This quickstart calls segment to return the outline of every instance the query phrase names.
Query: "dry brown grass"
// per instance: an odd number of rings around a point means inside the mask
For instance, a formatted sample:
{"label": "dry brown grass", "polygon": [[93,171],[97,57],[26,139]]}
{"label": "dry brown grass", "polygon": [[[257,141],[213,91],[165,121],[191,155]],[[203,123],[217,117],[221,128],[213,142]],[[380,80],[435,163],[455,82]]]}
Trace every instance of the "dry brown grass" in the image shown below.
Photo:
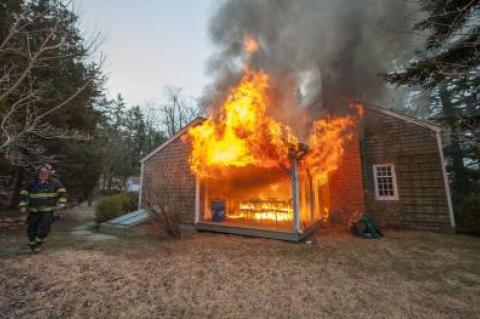
{"label": "dry brown grass", "polygon": [[459,235],[390,231],[384,240],[362,240],[343,234],[320,236],[318,244],[310,245],[205,233],[188,235],[180,240],[151,237],[105,241],[95,241],[71,234],[70,229],[79,222],[72,220],[55,225],[55,230],[46,250],[40,254],[29,256],[24,247],[23,231],[13,231],[0,234],[0,318],[149,318],[170,317],[257,318],[263,317],[294,318],[350,317],[355,318],[430,318],[434,317],[457,318],[475,318],[480,312],[480,238]]}

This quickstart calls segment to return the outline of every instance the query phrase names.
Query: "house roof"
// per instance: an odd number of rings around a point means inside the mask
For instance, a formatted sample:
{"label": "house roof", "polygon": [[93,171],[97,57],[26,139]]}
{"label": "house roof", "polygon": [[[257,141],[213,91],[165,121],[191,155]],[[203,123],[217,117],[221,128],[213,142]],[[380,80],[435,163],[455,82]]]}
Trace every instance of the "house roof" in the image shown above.
{"label": "house roof", "polygon": [[[441,127],[431,122],[423,120],[416,119],[410,116],[388,109],[369,103],[362,103],[363,106],[368,110],[388,115],[392,117],[400,119],[408,122],[414,124],[427,128],[436,132],[441,132]],[[167,140],[158,147],[144,157],[144,158],[139,161],[143,163],[149,159],[168,145],[186,133],[188,129],[201,123],[206,119],[202,117],[198,117],[192,121],[185,126],[178,132]]]}
{"label": "house roof", "polygon": [[388,115],[414,124],[427,128],[436,132],[441,132],[441,127],[429,121],[424,120],[420,120],[404,114],[372,104],[368,103],[363,103],[364,107],[368,110],[374,111],[380,113]]}
{"label": "house roof", "polygon": [[142,164],[153,156],[171,143],[179,138],[183,135],[188,131],[188,129],[201,123],[206,120],[204,119],[206,118],[198,117],[192,121],[185,126],[181,129],[176,134],[172,136],[158,147],[152,151],[139,161],[142,163]]}

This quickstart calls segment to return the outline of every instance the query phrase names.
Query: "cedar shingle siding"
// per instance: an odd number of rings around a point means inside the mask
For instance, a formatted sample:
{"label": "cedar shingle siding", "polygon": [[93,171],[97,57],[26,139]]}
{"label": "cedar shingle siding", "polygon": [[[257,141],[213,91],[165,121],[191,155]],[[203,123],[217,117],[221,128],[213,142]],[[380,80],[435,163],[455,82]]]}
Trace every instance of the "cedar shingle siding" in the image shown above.
{"label": "cedar shingle siding", "polygon": [[[378,223],[386,225],[437,230],[450,228],[449,212],[441,162],[437,141],[436,132],[428,128],[372,110],[367,110],[363,122],[363,135],[361,142],[362,163],[366,208]],[[394,163],[397,180],[398,192],[398,200],[376,200],[375,193],[373,165]]]}
{"label": "cedar shingle siding", "polygon": [[345,212],[347,216],[354,212],[362,212],[365,210],[365,206],[363,190],[363,184],[359,143],[357,134],[354,134],[351,140],[344,145],[344,152],[338,165],[339,169],[331,173],[329,180],[330,186],[330,198],[332,211],[338,211]]}
{"label": "cedar shingle siding", "polygon": [[195,214],[195,192],[196,180],[189,167],[188,160],[190,152],[190,148],[188,144],[182,142],[181,138],[177,138],[144,162],[144,168],[142,186],[142,204],[145,208],[147,203],[154,205],[161,201],[166,192],[172,195],[167,199],[177,208],[183,223],[193,223]]}

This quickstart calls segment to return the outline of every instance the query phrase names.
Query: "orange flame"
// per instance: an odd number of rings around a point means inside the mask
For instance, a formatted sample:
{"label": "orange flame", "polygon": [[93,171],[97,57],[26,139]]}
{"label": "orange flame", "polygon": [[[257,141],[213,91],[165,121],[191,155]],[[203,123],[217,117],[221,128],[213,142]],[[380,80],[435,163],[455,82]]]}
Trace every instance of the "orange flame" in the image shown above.
{"label": "orange flame", "polygon": [[[269,115],[268,109],[271,103],[269,96],[269,77],[264,71],[245,68],[242,79],[236,86],[231,88],[217,115],[211,116],[200,125],[190,128],[186,137],[191,143],[192,149],[189,161],[192,170],[196,176],[212,180],[228,177],[233,185],[247,176],[257,179],[266,178],[266,176],[260,176],[258,168],[269,175],[282,169],[290,169],[293,157],[301,157],[299,175],[312,177],[310,181],[316,189],[312,195],[306,191],[302,191],[302,222],[308,223],[310,216],[307,212],[309,208],[307,196],[315,196],[315,209],[316,219],[326,219],[329,213],[328,182],[329,174],[337,169],[344,150],[344,143],[353,137],[350,130],[363,114],[363,108],[359,105],[353,105],[357,114],[334,118],[321,119],[313,123],[308,142],[308,150],[305,154],[292,128],[278,121]],[[260,191],[249,190],[256,194],[237,193],[230,199],[238,205],[227,213],[226,220],[248,221],[258,223],[269,223],[277,225],[279,223],[291,223],[293,216],[293,208],[288,206],[291,200],[291,194],[282,194],[278,200],[268,200],[269,196]],[[223,198],[231,195],[228,190],[220,183],[213,188]],[[258,201],[246,201],[243,197],[253,195],[261,200]]]}
{"label": "orange flame", "polygon": [[259,49],[259,44],[255,38],[253,36],[246,34],[243,41],[244,48],[246,52],[251,54],[257,52]]}
{"label": "orange flame", "polygon": [[363,107],[359,104],[352,103],[350,107],[356,109],[356,116],[352,115],[331,119],[322,119],[314,122],[309,140],[309,151],[305,157],[304,166],[309,169],[312,173],[313,178],[318,185],[324,185],[328,180],[328,175],[332,172],[338,169],[339,160],[344,152],[344,143],[352,138],[352,134],[347,131],[351,128],[354,127],[359,118],[363,117]]}
{"label": "orange flame", "polygon": [[[193,145],[189,163],[194,173],[199,176],[206,176],[214,170],[218,172],[225,168],[254,166],[259,167],[290,167],[292,154],[297,150],[299,141],[290,127],[275,120],[267,114],[269,99],[267,92],[268,86],[268,76],[265,72],[246,69],[242,79],[238,85],[231,90],[220,111],[220,115],[216,118],[210,117],[200,125],[189,129],[189,136]],[[323,119],[316,121],[313,125],[309,139],[309,150],[304,161],[311,172],[324,180],[329,173],[337,169],[337,163],[343,152],[343,144],[352,136],[345,132],[356,123],[357,118],[361,116],[363,111],[361,106],[356,105],[358,117],[352,116],[341,117],[334,119]]]}
{"label": "orange flame", "polygon": [[253,71],[247,69],[238,86],[231,90],[229,95],[222,107],[219,118],[215,119],[211,117],[199,126],[191,128],[189,132],[193,147],[190,159],[191,168],[198,176],[207,176],[209,171],[230,167],[245,167],[249,166],[266,167],[276,167],[283,165],[288,167],[290,162],[289,153],[292,145],[298,145],[298,140],[293,134],[291,128],[276,121],[266,114],[267,107],[269,100],[267,92],[268,84],[268,75],[261,71]]}

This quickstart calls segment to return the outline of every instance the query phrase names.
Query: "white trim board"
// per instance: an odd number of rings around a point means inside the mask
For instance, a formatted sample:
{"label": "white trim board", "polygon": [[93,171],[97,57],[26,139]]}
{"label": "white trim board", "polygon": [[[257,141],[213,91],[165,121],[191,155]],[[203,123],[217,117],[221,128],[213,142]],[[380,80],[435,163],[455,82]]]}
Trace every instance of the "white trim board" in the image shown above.
{"label": "white trim board", "polygon": [[198,224],[200,221],[200,204],[201,206],[200,200],[201,202],[200,193],[200,189],[201,185],[200,183],[200,179],[197,175],[196,177],[195,196],[195,224]]}
{"label": "white trim board", "polygon": [[404,121],[424,127],[436,132],[441,132],[441,127],[435,124],[423,120],[419,120],[409,116],[390,110],[374,105],[370,104],[366,104],[365,106],[364,104],[365,109],[378,112],[384,114],[388,115],[395,118],[400,119]]}
{"label": "white trim board", "polygon": [[139,210],[142,209],[142,202],[143,190],[144,172],[144,164],[145,163],[141,162],[141,169],[140,182],[140,186],[138,200],[138,208]]}
{"label": "white trim board", "polygon": [[447,173],[446,169],[444,156],[443,151],[443,147],[441,139],[441,135],[438,131],[436,135],[437,139],[437,142],[442,170],[442,172],[447,200],[450,222],[451,227],[454,228],[456,227],[456,223],[454,214],[452,201],[451,196],[450,187]]}

